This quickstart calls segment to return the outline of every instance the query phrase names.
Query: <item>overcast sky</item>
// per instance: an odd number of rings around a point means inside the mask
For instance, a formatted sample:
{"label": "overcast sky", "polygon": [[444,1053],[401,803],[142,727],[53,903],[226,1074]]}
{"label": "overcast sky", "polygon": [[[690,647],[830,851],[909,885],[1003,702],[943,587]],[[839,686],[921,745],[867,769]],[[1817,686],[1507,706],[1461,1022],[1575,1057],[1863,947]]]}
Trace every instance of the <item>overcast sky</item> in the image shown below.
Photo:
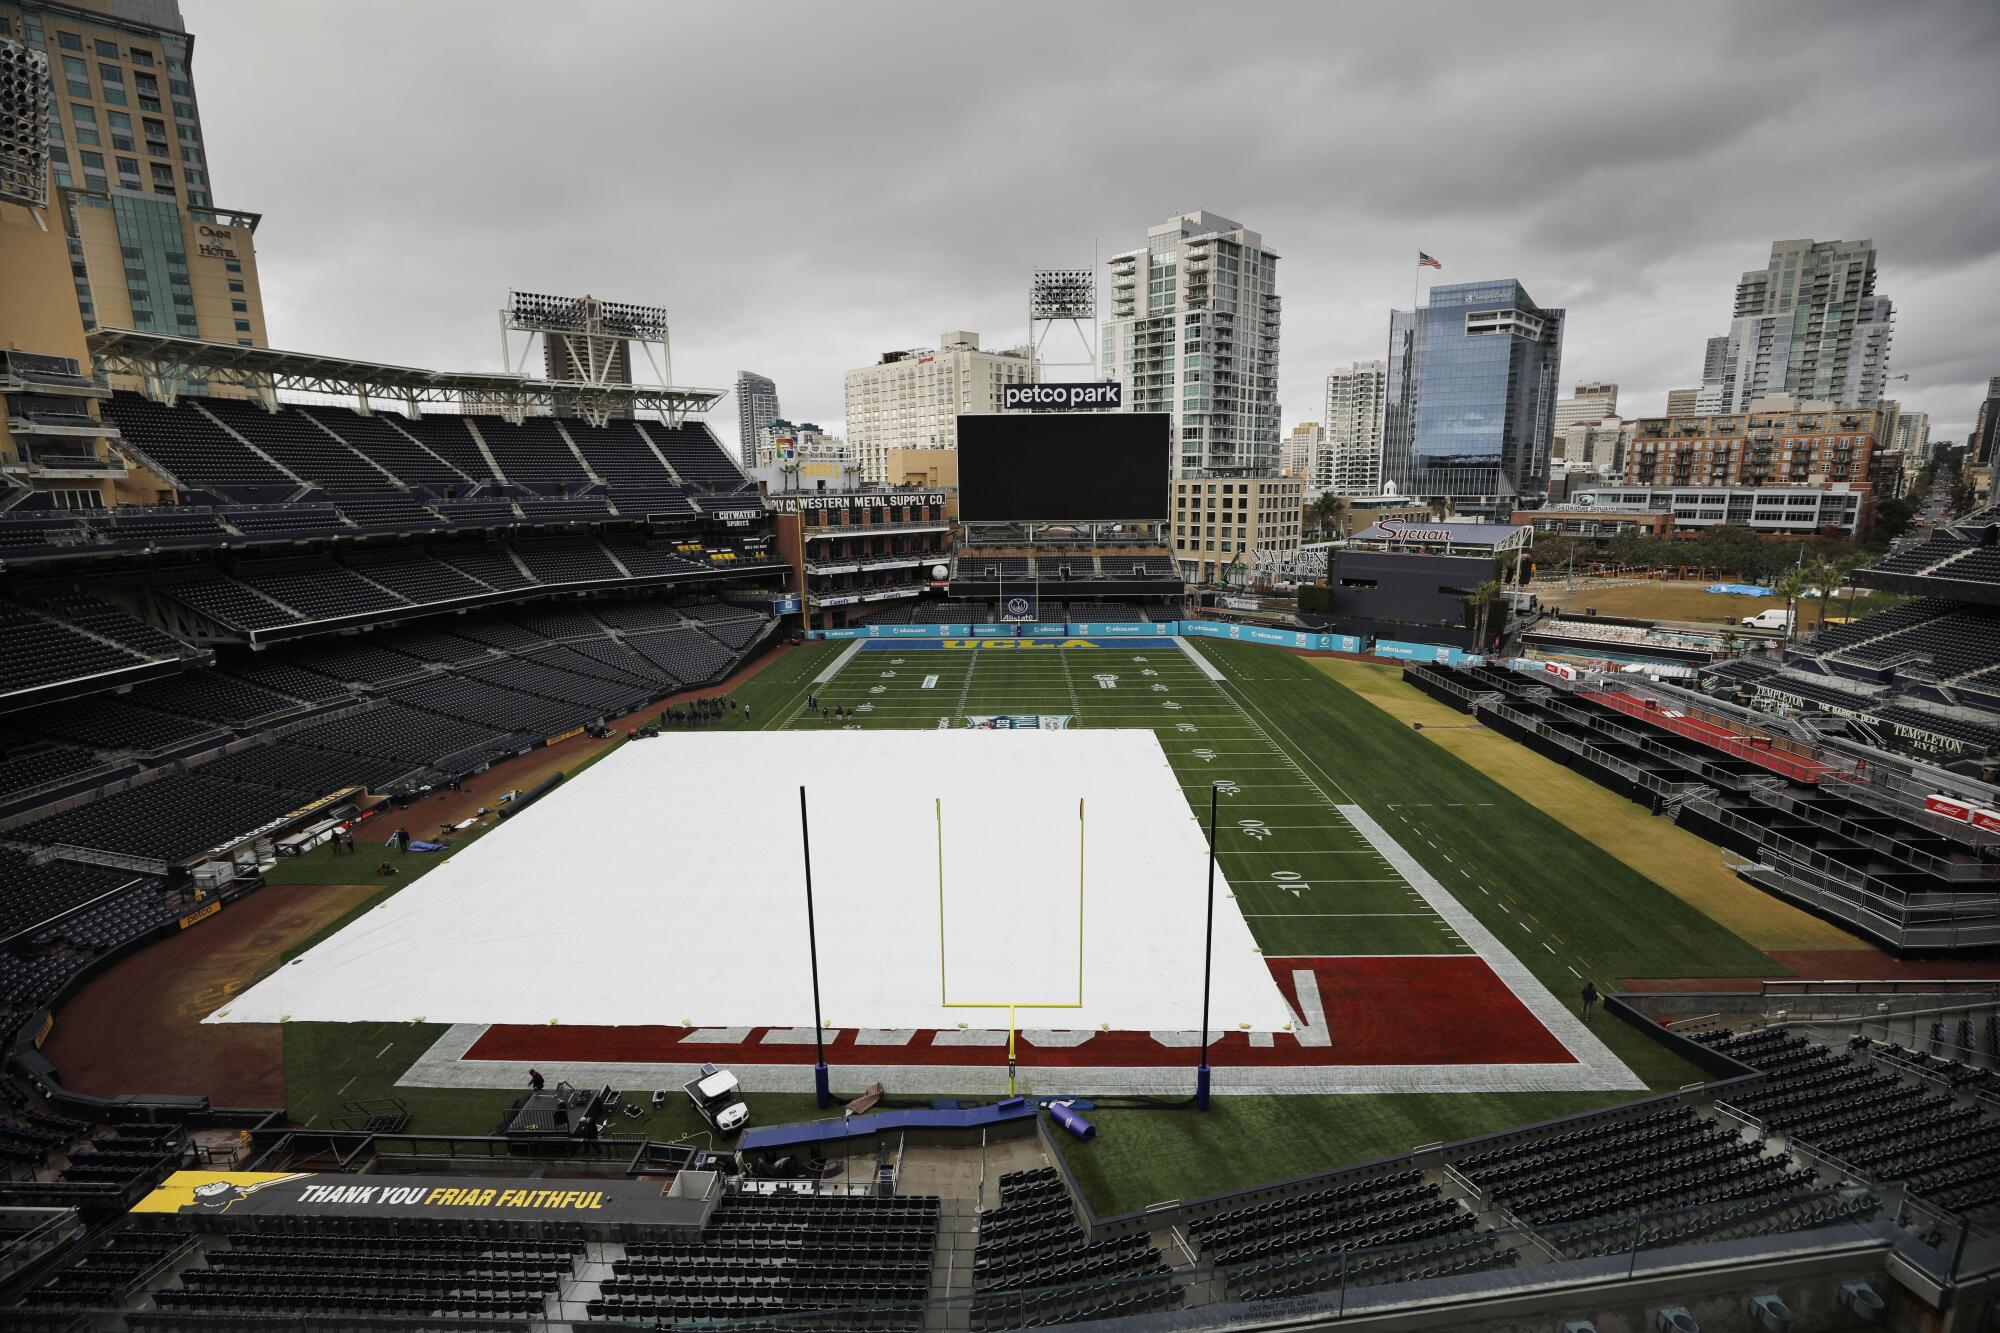
{"label": "overcast sky", "polygon": [[[995,6],[468,0],[184,0],[217,203],[264,214],[257,241],[271,341],[284,348],[454,369],[498,369],[497,311],[510,288],[664,304],[671,312],[676,381],[726,390],[745,367],[774,377],[787,416],[840,426],[843,371],[961,327],[1000,347],[1024,339],[1027,274],[1142,245],[1147,225],[1201,207],[1260,231],[1281,257],[1283,424],[1318,418],[1328,369],[1385,352],[1389,308],[1409,303],[1419,248],[1443,260],[1442,282],[1517,277],[1538,302],[1569,309],[1562,378],[1618,381],[1625,415],[1663,411],[1666,389],[1697,382],[1705,337],[1726,331],[1734,282],[1780,238],[1873,238],[1881,250],[1877,291],[1895,300],[1894,393],[1932,416],[1934,437],[1963,439],[1988,376],[2000,373],[2000,3],[1964,3],[1342,4],[1017,3]],[[733,444],[732,405],[709,420]]]}

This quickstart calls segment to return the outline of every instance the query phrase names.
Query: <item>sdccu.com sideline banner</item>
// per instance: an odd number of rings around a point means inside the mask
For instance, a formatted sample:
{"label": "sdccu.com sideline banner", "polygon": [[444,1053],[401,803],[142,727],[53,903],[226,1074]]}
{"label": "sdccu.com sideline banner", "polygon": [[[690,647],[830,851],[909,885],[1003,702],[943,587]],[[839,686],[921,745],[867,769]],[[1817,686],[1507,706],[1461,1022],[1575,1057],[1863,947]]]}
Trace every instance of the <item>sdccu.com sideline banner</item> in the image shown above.
{"label": "sdccu.com sideline banner", "polygon": [[617,1180],[563,1181],[434,1176],[363,1176],[316,1172],[287,1173],[177,1170],[135,1206],[133,1212],[230,1221],[313,1218],[386,1219],[401,1218],[585,1223],[611,1226],[639,1223],[668,1226],[699,1226],[707,1208],[702,1198],[664,1195],[657,1182]]}

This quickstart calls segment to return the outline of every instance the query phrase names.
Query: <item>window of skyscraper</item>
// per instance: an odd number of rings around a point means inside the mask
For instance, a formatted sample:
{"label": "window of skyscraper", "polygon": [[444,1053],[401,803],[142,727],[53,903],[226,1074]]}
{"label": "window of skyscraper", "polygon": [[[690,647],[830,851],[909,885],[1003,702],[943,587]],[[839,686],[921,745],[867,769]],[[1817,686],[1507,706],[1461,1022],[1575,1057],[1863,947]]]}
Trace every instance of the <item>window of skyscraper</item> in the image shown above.
{"label": "window of skyscraper", "polygon": [[84,50],[82,40],[79,34],[59,31],[58,36],[59,44],[62,49],[80,51]]}

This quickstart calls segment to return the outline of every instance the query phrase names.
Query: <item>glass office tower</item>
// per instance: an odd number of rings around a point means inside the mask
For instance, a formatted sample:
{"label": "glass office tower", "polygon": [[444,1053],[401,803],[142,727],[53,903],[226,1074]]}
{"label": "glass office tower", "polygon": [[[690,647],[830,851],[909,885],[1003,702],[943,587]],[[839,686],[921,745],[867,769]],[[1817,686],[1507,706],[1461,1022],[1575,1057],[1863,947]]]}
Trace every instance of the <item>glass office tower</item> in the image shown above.
{"label": "glass office tower", "polygon": [[1392,311],[1383,473],[1399,495],[1444,500],[1459,514],[1502,517],[1545,496],[1559,380],[1564,310],[1538,307],[1517,281],[1503,281],[1435,286],[1421,310]]}

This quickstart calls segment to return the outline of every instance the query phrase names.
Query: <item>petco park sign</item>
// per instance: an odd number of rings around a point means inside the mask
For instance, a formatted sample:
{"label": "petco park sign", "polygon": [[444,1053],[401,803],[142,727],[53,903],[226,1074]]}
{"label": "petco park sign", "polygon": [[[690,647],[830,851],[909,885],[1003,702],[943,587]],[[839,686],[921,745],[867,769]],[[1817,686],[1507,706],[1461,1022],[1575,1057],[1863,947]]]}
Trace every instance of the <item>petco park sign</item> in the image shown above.
{"label": "petco park sign", "polygon": [[1122,383],[1118,381],[1103,382],[1008,384],[1003,386],[1001,407],[1005,410],[1026,409],[1071,410],[1091,408],[1118,408],[1122,406]]}

